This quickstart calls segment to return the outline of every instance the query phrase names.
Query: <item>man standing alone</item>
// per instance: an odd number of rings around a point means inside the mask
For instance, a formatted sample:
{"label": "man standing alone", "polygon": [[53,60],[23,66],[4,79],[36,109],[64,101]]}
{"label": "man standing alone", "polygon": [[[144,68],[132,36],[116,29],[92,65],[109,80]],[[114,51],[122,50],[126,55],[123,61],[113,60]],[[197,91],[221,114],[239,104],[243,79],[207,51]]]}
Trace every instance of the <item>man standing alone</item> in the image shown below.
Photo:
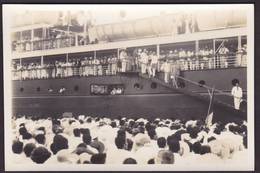
{"label": "man standing alone", "polygon": [[233,95],[234,99],[234,106],[236,110],[239,110],[240,108],[240,102],[241,104],[243,94],[242,89],[239,85],[239,81],[237,80],[235,80],[233,85],[234,85],[232,89],[231,94]]}

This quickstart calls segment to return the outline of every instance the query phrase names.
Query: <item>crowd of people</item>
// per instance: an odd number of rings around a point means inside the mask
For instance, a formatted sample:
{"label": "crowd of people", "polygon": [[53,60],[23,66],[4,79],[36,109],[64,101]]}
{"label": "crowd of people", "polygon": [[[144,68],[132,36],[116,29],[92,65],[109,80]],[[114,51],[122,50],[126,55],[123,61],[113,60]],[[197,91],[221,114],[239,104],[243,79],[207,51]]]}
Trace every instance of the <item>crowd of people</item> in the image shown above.
{"label": "crowd of people", "polygon": [[55,78],[77,76],[92,76],[115,75],[119,72],[137,71],[146,74],[150,77],[155,77],[157,72],[165,72],[165,82],[168,82],[172,76],[180,75],[180,71],[193,70],[213,69],[217,68],[242,67],[246,66],[246,44],[244,44],[242,48],[235,53],[230,54],[229,49],[225,46],[220,48],[217,55],[214,56],[213,49],[207,47],[200,49],[197,53],[192,50],[185,49],[161,50],[159,56],[156,51],[147,49],[136,49],[131,52],[126,49],[120,51],[119,55],[111,54],[99,56],[95,58],[93,57],[69,58],[68,61],[64,60],[58,60],[50,62],[45,62],[42,64],[39,62],[22,63],[13,61],[13,75],[15,80]]}
{"label": "crowd of people", "polygon": [[79,46],[91,44],[97,44],[98,40],[97,39],[91,42],[89,40],[88,36],[77,35],[75,34],[71,34],[67,32],[60,32],[55,34],[55,32],[51,34],[46,38],[42,38],[35,36],[34,35],[33,41],[30,36],[23,37],[21,40],[17,40],[12,42],[12,51],[17,52],[24,52],[40,50],[63,48],[75,46]]}
{"label": "crowd of people", "polygon": [[101,117],[97,117],[81,115],[74,117],[70,114],[63,114],[63,116],[56,118],[44,118],[24,116],[20,116],[12,119],[12,130],[13,134],[12,153],[12,163],[18,163],[23,164],[27,163],[48,164],[66,163],[67,164],[169,164],[187,166],[194,166],[200,164],[243,164],[247,150],[247,125],[246,121],[227,123],[216,122],[209,127],[201,120],[192,120],[166,119],[158,118],[149,120],[142,118],[136,118],[134,119],[122,117],[115,118]]}

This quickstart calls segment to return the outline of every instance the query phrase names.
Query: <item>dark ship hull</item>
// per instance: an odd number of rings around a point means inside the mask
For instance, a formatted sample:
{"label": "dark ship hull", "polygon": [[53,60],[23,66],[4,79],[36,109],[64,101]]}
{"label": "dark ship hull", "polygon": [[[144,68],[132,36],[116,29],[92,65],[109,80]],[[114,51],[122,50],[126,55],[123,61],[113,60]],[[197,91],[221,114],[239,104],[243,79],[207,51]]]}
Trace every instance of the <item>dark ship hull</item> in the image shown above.
{"label": "dark ship hull", "polygon": [[[13,114],[16,115],[56,116],[61,115],[65,112],[71,112],[75,115],[84,114],[84,115],[107,116],[114,118],[121,116],[136,118],[141,117],[150,118],[154,118],[158,117],[162,118],[197,119],[205,119],[208,111],[209,103],[209,99],[208,92],[205,88],[183,81],[183,85],[181,89],[177,89],[161,82],[139,76],[138,73],[123,73],[115,76],[101,76],[75,77],[55,79],[28,80],[20,81],[13,81]],[[202,80],[209,86],[214,87],[229,94],[232,87],[231,81],[235,78],[239,80],[244,91],[246,91],[246,68],[233,68],[228,69],[185,71],[180,74],[186,78],[198,82]],[[233,105],[233,98],[224,94],[216,93],[213,106],[215,120],[226,121],[233,121],[242,119],[246,119],[246,105],[242,105],[242,111],[237,111],[228,105]],[[90,88],[92,84],[103,85],[120,85],[124,86],[124,93],[121,95],[93,95]],[[63,87],[67,90],[63,93],[57,92]],[[51,93],[47,90],[50,88],[54,89]],[[158,78],[161,78],[163,74],[158,74]]]}

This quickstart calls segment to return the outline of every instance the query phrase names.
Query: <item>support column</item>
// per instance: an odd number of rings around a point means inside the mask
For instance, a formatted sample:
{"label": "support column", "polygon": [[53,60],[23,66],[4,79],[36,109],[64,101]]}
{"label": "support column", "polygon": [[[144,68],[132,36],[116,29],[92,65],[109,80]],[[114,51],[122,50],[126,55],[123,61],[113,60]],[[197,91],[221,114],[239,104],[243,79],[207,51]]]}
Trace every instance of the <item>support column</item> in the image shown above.
{"label": "support column", "polygon": [[94,59],[96,59],[96,51],[94,51]]}
{"label": "support column", "polygon": [[33,45],[34,37],[34,29],[32,29],[31,32],[31,51],[35,50],[34,49],[34,45],[33,47],[34,43]]}
{"label": "support column", "polygon": [[119,60],[119,47],[117,50],[117,57]]}
{"label": "support column", "polygon": [[160,45],[158,45],[160,44],[156,45],[157,51],[157,57],[160,58]]}
{"label": "support column", "polygon": [[216,51],[215,53],[216,50],[215,45],[216,47],[215,40],[214,38],[213,40],[213,68],[216,68],[216,53],[215,55]]}
{"label": "support column", "polygon": [[241,37],[239,34],[238,39],[238,49],[236,50],[240,50],[242,46],[241,40],[242,42]]}
{"label": "support column", "polygon": [[66,63],[68,63],[69,57],[67,52],[66,55]]}
{"label": "support column", "polygon": [[195,52],[196,58],[198,58],[199,46],[199,41],[197,39],[195,42]]}
{"label": "support column", "polygon": [[78,44],[78,34],[75,34],[75,45],[77,48]]}
{"label": "support column", "polygon": [[44,62],[43,56],[41,56],[41,66],[43,66]]}

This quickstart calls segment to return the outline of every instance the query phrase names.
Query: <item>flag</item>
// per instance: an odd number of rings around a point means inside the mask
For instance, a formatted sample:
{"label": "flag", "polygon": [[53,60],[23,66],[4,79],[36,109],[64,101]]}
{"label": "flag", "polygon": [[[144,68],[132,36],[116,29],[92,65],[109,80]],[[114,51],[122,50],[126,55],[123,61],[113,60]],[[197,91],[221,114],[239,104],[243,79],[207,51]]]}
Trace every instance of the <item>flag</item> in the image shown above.
{"label": "flag", "polygon": [[208,127],[208,128],[212,125],[213,115],[214,114],[213,111],[213,106],[214,92],[215,89],[213,87],[211,93],[209,90],[210,101],[208,109],[207,116],[205,122],[206,127]]}

